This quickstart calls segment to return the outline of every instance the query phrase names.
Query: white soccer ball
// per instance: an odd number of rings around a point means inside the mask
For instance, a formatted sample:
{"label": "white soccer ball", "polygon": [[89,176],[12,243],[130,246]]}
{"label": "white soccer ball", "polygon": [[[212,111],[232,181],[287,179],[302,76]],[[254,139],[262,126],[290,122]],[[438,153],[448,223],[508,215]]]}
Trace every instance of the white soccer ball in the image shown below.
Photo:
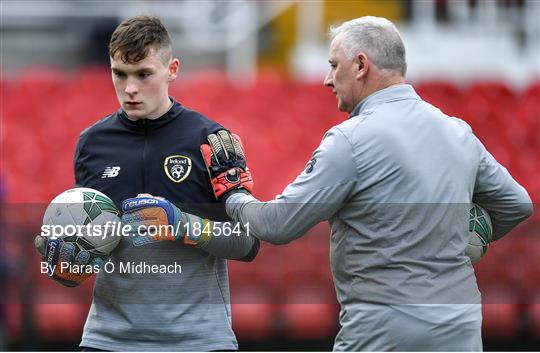
{"label": "white soccer ball", "polygon": [[470,235],[468,244],[465,250],[466,255],[470,258],[473,264],[480,260],[486,253],[493,236],[493,230],[490,217],[487,211],[479,205],[473,204],[469,213],[469,235]]}
{"label": "white soccer ball", "polygon": [[85,250],[95,255],[108,257],[122,239],[117,231],[120,226],[120,213],[112,200],[104,194],[91,188],[75,188],[63,192],[52,200],[45,212],[43,219],[42,234],[47,234],[52,238],[57,237],[60,241],[76,243],[75,256],[80,250]]}

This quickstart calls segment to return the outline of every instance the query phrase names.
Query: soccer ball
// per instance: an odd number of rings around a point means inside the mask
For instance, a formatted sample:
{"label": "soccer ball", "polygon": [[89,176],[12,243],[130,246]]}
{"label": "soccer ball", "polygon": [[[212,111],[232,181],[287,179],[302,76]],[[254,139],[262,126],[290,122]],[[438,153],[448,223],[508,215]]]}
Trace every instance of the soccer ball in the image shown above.
{"label": "soccer ball", "polygon": [[42,233],[52,238],[57,238],[62,242],[71,242],[76,245],[75,256],[80,250],[85,250],[95,255],[106,257],[115,249],[121,239],[116,230],[120,227],[119,211],[112,200],[104,194],[91,188],[75,188],[63,192],[52,200],[45,212],[43,219]]}
{"label": "soccer ball", "polygon": [[465,250],[466,255],[470,258],[473,264],[480,260],[488,250],[489,244],[492,240],[493,232],[490,216],[486,210],[478,205],[473,204],[469,212],[469,235],[470,235],[468,244]]}

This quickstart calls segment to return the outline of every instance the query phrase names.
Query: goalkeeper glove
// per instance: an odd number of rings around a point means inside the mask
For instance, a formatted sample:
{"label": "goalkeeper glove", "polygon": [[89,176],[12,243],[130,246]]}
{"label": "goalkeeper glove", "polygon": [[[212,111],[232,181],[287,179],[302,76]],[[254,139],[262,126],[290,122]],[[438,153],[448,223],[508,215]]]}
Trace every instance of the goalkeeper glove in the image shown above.
{"label": "goalkeeper glove", "polygon": [[47,262],[48,273],[49,277],[67,287],[76,287],[100,269],[106,258],[93,254],[85,250],[81,250],[77,251],[78,246],[74,243],[51,238],[38,235],[34,240],[34,245],[42,257],[42,261]]}
{"label": "goalkeeper glove", "polygon": [[[188,233],[194,223],[198,222],[202,230],[209,221],[184,212],[167,200],[147,194],[141,194],[136,197],[127,199],[122,204],[122,222],[123,226],[130,226],[130,233],[137,236],[132,240],[133,245],[140,246],[164,240],[174,241],[178,240],[189,245],[195,245],[199,241],[199,237],[195,237]],[[204,231],[200,235],[205,236]]]}
{"label": "goalkeeper glove", "polygon": [[214,193],[217,200],[223,199],[224,195],[232,191],[242,189],[246,190],[251,194],[253,187],[253,181],[249,170],[246,165],[245,155],[239,135],[232,134],[225,130],[221,130],[214,134],[210,134],[207,139],[209,143],[201,145],[200,149],[211,180]]}

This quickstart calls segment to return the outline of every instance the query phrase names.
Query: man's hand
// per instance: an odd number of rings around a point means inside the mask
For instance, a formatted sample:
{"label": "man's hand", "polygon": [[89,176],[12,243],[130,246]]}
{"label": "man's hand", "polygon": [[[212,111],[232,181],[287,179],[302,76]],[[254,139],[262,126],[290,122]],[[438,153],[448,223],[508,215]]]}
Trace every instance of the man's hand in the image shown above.
{"label": "man's hand", "polygon": [[215,197],[218,201],[227,193],[235,190],[244,189],[251,193],[253,188],[253,181],[250,172],[246,165],[245,156],[239,136],[232,134],[225,130],[221,130],[216,133],[208,135],[208,140],[209,144],[203,144],[200,149],[211,180]]}
{"label": "man's hand", "polygon": [[144,245],[158,241],[167,240],[173,241],[183,239],[185,244],[193,244],[185,235],[186,229],[183,229],[186,222],[184,214],[175,205],[161,197],[157,197],[147,194],[141,194],[134,198],[126,199],[122,204],[122,226],[131,226],[131,233],[138,236],[133,241],[134,246],[139,246]]}
{"label": "man's hand", "polygon": [[76,244],[37,235],[34,241],[34,245],[42,257],[42,261],[47,262],[49,277],[67,287],[76,287],[99,270],[105,261],[102,257],[92,254],[85,250],[80,250],[76,252],[77,248]]}

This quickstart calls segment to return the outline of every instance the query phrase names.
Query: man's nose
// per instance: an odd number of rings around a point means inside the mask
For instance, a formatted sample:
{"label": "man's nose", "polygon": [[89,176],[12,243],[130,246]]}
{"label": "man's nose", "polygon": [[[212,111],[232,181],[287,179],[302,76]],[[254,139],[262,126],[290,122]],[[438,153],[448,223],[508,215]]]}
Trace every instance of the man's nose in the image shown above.
{"label": "man's nose", "polygon": [[326,75],[323,82],[324,86],[331,87],[333,87],[333,82],[330,70]]}
{"label": "man's nose", "polygon": [[131,95],[136,94],[138,90],[138,89],[134,79],[128,79],[126,85],[125,91],[126,93]]}

